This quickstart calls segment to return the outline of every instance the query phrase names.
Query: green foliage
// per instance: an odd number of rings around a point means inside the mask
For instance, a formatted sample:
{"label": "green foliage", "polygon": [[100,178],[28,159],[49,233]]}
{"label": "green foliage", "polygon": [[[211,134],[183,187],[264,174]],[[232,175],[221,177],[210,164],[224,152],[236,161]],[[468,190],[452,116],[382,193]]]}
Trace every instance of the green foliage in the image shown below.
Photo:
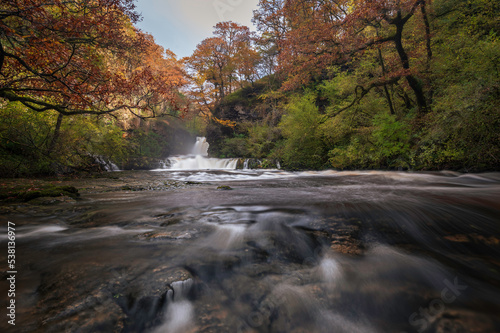
{"label": "green foliage", "polygon": [[326,119],[324,115],[320,114],[319,110],[315,103],[316,96],[311,93],[306,94],[306,95],[294,98],[286,107],[286,112],[281,121],[279,127],[284,138],[283,151],[281,158],[285,167],[291,169],[318,169],[324,167],[326,160],[325,151],[325,147],[322,140],[322,134],[320,128],[322,122]]}
{"label": "green foliage", "polygon": [[123,138],[122,131],[115,123],[114,118],[95,118],[87,116],[64,117],[60,136],[57,140],[57,147],[51,157],[59,162],[62,165],[73,168],[77,170],[82,170],[92,169],[98,167],[93,157],[100,156],[110,161],[120,161],[127,153],[128,146],[126,142]]}
{"label": "green foliage", "polygon": [[342,71],[336,67],[330,68],[330,74],[332,79],[323,81],[318,87],[318,89],[323,97],[329,101],[328,113],[332,115],[338,112],[338,110],[348,106],[350,102],[349,98],[352,98],[352,93],[356,87],[357,81],[356,76],[346,71]]}
{"label": "green foliage", "polygon": [[275,147],[277,142],[281,139],[281,132],[279,128],[272,126],[268,124],[254,124],[249,130],[249,135],[247,143],[248,145],[248,156],[260,159],[270,155]]}
{"label": "green foliage", "polygon": [[57,116],[53,113],[35,113],[16,103],[9,103],[0,109],[0,150],[2,158],[0,160],[0,174],[7,176],[20,176],[30,174],[43,174],[52,171],[52,161],[45,153],[50,141],[53,126]]}
{"label": "green foliage", "polygon": [[[58,115],[54,112],[37,113],[15,103],[9,103],[0,109],[0,150],[2,158],[0,158],[0,174],[5,177],[14,177],[57,174],[78,171],[102,171],[104,166],[99,164],[103,161],[113,162],[122,168],[131,169],[147,169],[153,167],[159,159],[168,156],[171,150],[170,137],[166,136],[172,126],[163,125],[163,130],[166,134],[160,134],[144,126],[136,128],[132,128],[125,132],[116,119],[111,117],[71,116],[63,117],[61,123],[59,131],[55,131]],[[151,124],[158,128],[162,128],[162,121],[157,123],[153,120]]]}
{"label": "green foliage", "polygon": [[421,140],[415,158],[415,162],[418,168],[447,168],[471,171],[488,170],[498,170],[500,155],[500,42],[497,29],[499,20],[497,14],[500,9],[500,3],[480,0],[468,0],[451,4],[446,1],[439,2],[438,12],[447,10],[452,5],[458,10],[451,11],[438,22],[438,33],[435,37],[435,51],[438,55],[432,63],[432,78],[435,92],[434,96],[433,111],[428,117],[424,128],[420,136]]}
{"label": "green foliage", "polygon": [[[423,18],[416,14],[406,27],[405,38],[412,68],[426,96],[429,109],[417,111],[415,96],[404,75],[396,81],[387,76],[387,83],[370,86],[375,81],[399,65],[396,55],[387,48],[370,49],[338,67],[333,67],[318,80],[310,84],[309,90],[295,91],[294,97],[287,102],[272,105],[283,115],[279,123],[263,118],[235,119],[246,135],[246,152],[241,139],[233,139],[235,134],[220,132],[221,142],[228,146],[224,153],[231,157],[230,150],[260,159],[280,160],[286,169],[317,169],[328,167],[343,169],[451,169],[465,171],[500,170],[500,41],[499,20],[500,2],[484,0],[436,0],[428,8],[432,57],[415,58],[415,54],[426,54],[426,39]],[[245,105],[255,110],[259,109],[259,102],[269,104],[269,96],[283,96],[283,92],[266,90],[249,94],[249,88],[230,95],[225,103]],[[233,108],[231,114],[234,118],[239,111]]]}
{"label": "green foliage", "polygon": [[232,138],[226,138],[220,152],[221,155],[226,158],[235,158],[244,157],[248,156],[247,143],[245,137],[236,137]]}
{"label": "green foliage", "polygon": [[390,168],[398,167],[401,168],[406,168],[410,167],[409,161],[410,159],[410,129],[407,123],[401,121],[397,121],[395,116],[384,113],[375,116],[373,123],[375,127],[372,133],[372,140],[374,147],[376,157],[380,162],[377,164]]}
{"label": "green foliage", "polygon": [[339,146],[329,151],[328,155],[332,166],[337,169],[360,169],[375,168],[375,166],[372,162],[371,153],[369,147],[371,144],[366,140],[366,136],[360,135],[353,135],[347,144]]}

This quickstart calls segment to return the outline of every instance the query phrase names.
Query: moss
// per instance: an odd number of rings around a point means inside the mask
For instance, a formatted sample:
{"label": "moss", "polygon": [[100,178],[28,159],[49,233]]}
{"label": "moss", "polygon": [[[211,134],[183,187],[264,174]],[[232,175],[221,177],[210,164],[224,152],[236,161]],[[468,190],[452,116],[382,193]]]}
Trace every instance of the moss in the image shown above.
{"label": "moss", "polygon": [[13,202],[22,201],[26,202],[40,197],[52,197],[67,196],[76,199],[79,195],[78,189],[72,186],[55,186],[51,184],[46,185],[39,185],[34,189],[31,187],[24,186],[24,187],[6,188],[0,189],[0,200],[5,200]]}
{"label": "moss", "polygon": [[43,189],[39,191],[32,191],[23,193],[19,196],[25,201],[28,201],[40,197],[49,197],[68,196],[73,198],[77,198],[79,196],[78,189],[72,186],[64,186],[54,187],[50,186],[50,187]]}
{"label": "moss", "polygon": [[229,186],[225,185],[220,185],[222,186],[219,186],[218,185],[217,190],[231,190],[233,189]]}
{"label": "moss", "polygon": [[126,191],[145,191],[146,189],[140,186],[135,186],[125,185],[121,187],[121,190]]}

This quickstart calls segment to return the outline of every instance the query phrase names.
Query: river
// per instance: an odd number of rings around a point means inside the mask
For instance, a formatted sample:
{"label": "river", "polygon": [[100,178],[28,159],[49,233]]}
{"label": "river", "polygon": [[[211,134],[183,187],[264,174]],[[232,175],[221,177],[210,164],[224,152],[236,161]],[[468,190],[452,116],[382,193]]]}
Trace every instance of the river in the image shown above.
{"label": "river", "polygon": [[[120,178],[133,176],[136,182],[176,182],[178,188],[84,192],[79,200],[47,206],[23,205],[2,209],[1,263],[7,263],[7,220],[16,224],[16,326],[9,325],[5,316],[0,320],[0,329],[5,332],[343,332],[500,332],[500,174],[461,174],[449,172],[419,173],[391,172],[286,172],[278,170],[157,170],[115,174]],[[0,289],[3,312],[8,304],[8,274],[4,272]],[[217,188],[221,185],[230,186],[225,190]]]}

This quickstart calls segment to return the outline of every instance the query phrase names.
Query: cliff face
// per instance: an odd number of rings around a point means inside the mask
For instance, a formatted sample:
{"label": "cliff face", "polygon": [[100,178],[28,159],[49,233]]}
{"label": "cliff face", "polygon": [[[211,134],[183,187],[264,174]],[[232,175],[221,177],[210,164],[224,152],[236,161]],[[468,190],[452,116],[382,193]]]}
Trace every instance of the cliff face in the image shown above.
{"label": "cliff face", "polygon": [[[278,88],[267,81],[262,80],[252,85],[241,89],[225,97],[223,101],[216,107],[213,113],[216,118],[223,120],[228,120],[236,124],[234,127],[225,126],[216,122],[212,122],[207,126],[206,135],[208,142],[210,142],[209,155],[216,157],[254,157],[249,155],[242,141],[240,146],[237,140],[248,136],[249,129],[255,125],[268,124],[275,127],[279,122],[283,112],[279,106],[282,99],[271,94],[272,90]],[[227,149],[228,140],[231,140],[234,147]]]}

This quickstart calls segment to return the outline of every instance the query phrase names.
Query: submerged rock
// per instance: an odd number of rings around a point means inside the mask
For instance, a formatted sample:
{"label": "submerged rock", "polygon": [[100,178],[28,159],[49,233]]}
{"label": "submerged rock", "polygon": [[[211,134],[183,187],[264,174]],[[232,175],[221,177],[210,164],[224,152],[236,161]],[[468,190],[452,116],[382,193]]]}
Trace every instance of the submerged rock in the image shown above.
{"label": "submerged rock", "polygon": [[74,198],[67,196],[58,196],[56,197],[40,197],[29,201],[28,203],[32,205],[50,205],[62,203],[76,203],[76,201]]}
{"label": "submerged rock", "polygon": [[220,185],[222,186],[219,186],[218,185],[217,190],[231,190],[233,189],[229,186],[225,185]]}

